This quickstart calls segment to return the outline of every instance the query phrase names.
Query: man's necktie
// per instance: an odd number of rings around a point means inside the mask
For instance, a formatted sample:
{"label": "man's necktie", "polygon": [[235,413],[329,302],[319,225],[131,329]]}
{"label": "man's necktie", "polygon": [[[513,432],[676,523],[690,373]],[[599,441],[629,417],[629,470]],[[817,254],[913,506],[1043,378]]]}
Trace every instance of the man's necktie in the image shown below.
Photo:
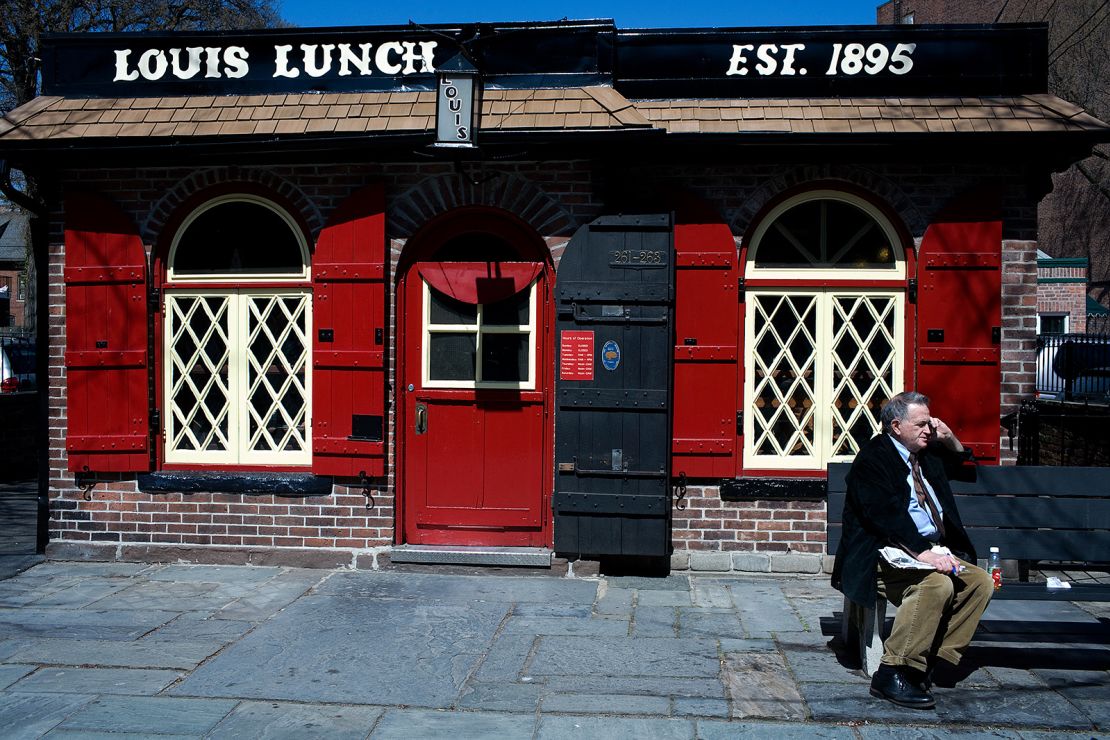
{"label": "man's necktie", "polygon": [[941,538],[945,537],[945,531],[942,519],[933,501],[926,488],[922,475],[919,462],[916,453],[910,453],[910,460],[915,492],[919,505],[928,512],[934,523]]}

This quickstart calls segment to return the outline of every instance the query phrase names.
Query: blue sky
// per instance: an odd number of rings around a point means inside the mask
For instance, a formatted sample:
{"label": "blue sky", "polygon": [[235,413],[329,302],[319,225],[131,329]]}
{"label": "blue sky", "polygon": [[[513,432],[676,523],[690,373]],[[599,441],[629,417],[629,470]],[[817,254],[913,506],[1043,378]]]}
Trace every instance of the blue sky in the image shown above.
{"label": "blue sky", "polygon": [[534,0],[530,2],[499,0],[460,1],[418,0],[411,2],[379,2],[363,0],[281,0],[282,15],[288,21],[301,27],[320,26],[388,25],[404,24],[411,20],[423,24],[464,22],[613,18],[619,27],[692,27],[874,24],[875,9],[883,0],[766,0],[762,2],[747,0],[660,0]]}

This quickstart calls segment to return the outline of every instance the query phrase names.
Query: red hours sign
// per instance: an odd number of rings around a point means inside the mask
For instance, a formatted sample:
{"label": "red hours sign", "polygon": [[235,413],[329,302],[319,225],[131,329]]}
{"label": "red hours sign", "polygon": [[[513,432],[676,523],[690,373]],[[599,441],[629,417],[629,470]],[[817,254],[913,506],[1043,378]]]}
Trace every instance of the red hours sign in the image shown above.
{"label": "red hours sign", "polygon": [[565,330],[560,333],[560,379],[574,381],[593,381],[594,331],[575,331]]}

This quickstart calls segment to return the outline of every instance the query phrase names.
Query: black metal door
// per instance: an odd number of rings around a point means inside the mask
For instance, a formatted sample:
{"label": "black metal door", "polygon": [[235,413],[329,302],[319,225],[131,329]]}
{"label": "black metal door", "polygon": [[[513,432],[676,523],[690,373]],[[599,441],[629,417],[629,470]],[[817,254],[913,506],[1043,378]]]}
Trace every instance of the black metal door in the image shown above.
{"label": "black metal door", "polygon": [[556,475],[554,499],[554,539],[556,552],[569,556],[631,556],[662,557],[670,554],[670,465],[674,266],[671,215],[638,216],[604,216],[580,228],[569,243],[558,268],[556,288],[558,364],[556,434]]}

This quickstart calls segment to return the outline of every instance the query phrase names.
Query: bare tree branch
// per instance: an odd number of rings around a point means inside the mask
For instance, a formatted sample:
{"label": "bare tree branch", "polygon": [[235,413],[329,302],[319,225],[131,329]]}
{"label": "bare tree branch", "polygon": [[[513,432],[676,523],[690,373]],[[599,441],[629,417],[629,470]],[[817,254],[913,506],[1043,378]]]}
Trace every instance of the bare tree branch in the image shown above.
{"label": "bare tree branch", "polygon": [[1079,162],[1075,166],[1082,175],[1093,185],[1097,188],[1098,192],[1102,194],[1107,200],[1110,200],[1110,188],[1086,166],[1083,162]]}
{"label": "bare tree branch", "polygon": [[39,38],[43,32],[111,32],[157,30],[225,30],[249,28],[278,27],[285,25],[278,13],[278,0],[5,0],[6,9],[0,15],[0,112],[31,101],[37,93],[39,81]]}

